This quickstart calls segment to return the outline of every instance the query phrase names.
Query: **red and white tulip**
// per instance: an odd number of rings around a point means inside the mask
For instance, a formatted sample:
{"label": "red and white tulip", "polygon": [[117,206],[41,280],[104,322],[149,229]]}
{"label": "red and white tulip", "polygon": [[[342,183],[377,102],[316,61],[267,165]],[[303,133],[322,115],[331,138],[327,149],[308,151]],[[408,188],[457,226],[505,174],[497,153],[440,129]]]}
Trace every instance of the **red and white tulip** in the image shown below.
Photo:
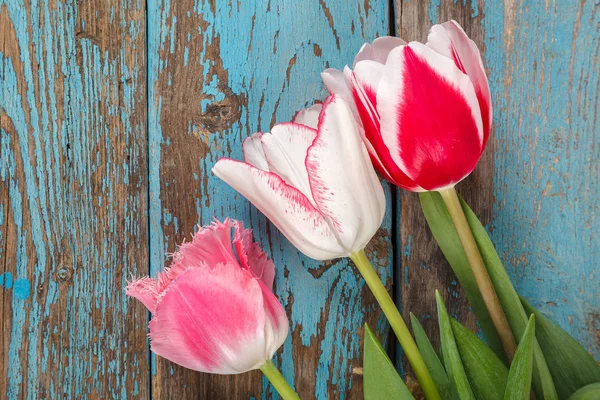
{"label": "red and white tulip", "polygon": [[[182,244],[174,255],[172,264],[155,278],[148,277],[133,281],[127,288],[127,294],[140,300],[153,315],[149,325],[152,352],[189,369],[218,374],[236,374],[259,368],[269,361],[288,335],[288,320],[284,309],[272,291],[274,276],[274,264],[252,240],[251,231],[244,228],[242,223],[230,220],[200,229],[194,236],[192,242]],[[232,227],[234,231],[233,242],[231,236]]]}
{"label": "red and white tulip", "polygon": [[473,171],[484,149],[490,133],[492,118],[491,96],[480,53],[475,44],[454,20],[431,28],[426,45],[416,42],[406,43],[397,37],[383,37],[363,46],[355,58],[352,70],[347,66],[343,71],[328,69],[321,75],[331,94],[339,94],[351,104],[356,118],[362,123],[365,142],[374,165],[387,179],[399,186],[412,191],[429,191],[446,189],[454,186]]}
{"label": "red and white tulip", "polygon": [[385,198],[383,188],[369,160],[369,156],[360,138],[359,127],[348,106],[340,96],[330,96],[324,103],[298,113],[292,122],[275,125],[269,133],[256,133],[243,142],[244,162],[223,158],[216,163],[213,172],[249,200],[276,225],[279,230],[302,252],[312,258],[322,260],[345,257],[364,248],[381,225],[385,210]]}

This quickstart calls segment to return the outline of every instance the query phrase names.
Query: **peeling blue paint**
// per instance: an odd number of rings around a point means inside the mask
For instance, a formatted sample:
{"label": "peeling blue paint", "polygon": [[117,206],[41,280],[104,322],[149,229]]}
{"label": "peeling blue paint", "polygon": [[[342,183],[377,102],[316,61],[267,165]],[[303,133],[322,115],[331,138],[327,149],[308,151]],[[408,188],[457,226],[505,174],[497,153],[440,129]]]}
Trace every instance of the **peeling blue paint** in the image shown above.
{"label": "peeling blue paint", "polygon": [[3,288],[9,289],[12,287],[13,283],[13,278],[11,273],[9,272],[5,272],[7,273],[0,274],[0,287],[5,287]]}

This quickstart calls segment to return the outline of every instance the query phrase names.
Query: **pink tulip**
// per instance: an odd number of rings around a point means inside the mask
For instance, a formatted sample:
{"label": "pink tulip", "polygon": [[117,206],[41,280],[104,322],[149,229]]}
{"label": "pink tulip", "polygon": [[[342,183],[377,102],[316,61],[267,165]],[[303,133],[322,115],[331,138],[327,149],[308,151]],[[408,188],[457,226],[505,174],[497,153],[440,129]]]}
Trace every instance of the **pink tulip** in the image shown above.
{"label": "pink tulip", "polygon": [[359,134],[359,128],[346,103],[338,95],[327,98],[322,107],[318,105],[298,113],[292,123],[285,123],[274,126],[270,133],[256,133],[243,142],[244,162],[225,158],[218,161],[213,169],[214,173],[248,199],[275,224],[280,231],[302,252],[312,258],[322,260],[344,257],[363,249],[371,239],[381,225],[385,210],[385,198],[382,186],[372,166]]}
{"label": "pink tulip", "polygon": [[[191,243],[184,243],[174,255],[172,264],[155,278],[148,277],[133,281],[127,288],[127,294],[139,300],[154,314],[149,326],[152,352],[190,369],[217,374],[235,374],[260,368],[268,362],[287,337],[288,331],[288,319],[282,306],[272,292],[274,273],[274,264],[252,240],[251,231],[243,228],[243,223],[227,219],[222,223],[216,222],[211,226],[202,228],[195,234]],[[232,247],[231,231],[233,227],[234,234]]]}
{"label": "pink tulip", "polygon": [[480,54],[475,44],[454,20],[431,28],[427,44],[412,42],[408,44],[396,37],[380,37],[371,44],[365,44],[354,59],[353,71],[347,67],[343,71],[328,69],[321,75],[331,94],[339,94],[351,104],[356,118],[362,122],[364,139],[374,165],[389,181],[410,191],[429,191],[446,189],[454,186],[472,172],[484,149],[491,129],[492,111],[490,91]]}

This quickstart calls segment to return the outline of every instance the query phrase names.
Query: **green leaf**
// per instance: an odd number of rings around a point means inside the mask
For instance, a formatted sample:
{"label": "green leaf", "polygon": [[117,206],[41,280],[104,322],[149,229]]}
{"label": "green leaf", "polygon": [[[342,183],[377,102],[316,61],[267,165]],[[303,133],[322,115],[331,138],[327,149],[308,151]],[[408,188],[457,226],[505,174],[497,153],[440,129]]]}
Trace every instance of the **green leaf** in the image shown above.
{"label": "green leaf", "polygon": [[[600,382],[600,367],[592,356],[582,346],[560,327],[530,305],[527,301],[521,298],[522,303],[527,313],[534,314],[536,319],[536,337],[542,349],[555,382],[560,399],[566,399],[579,389],[592,383]],[[600,399],[600,395],[596,398]]]}
{"label": "green leaf", "polygon": [[[436,192],[425,192],[419,194],[424,214],[432,232],[458,278],[479,321],[487,341],[491,348],[498,354],[499,340],[484,304],[450,216],[440,195]],[[527,323],[527,315],[499,257],[486,231],[468,205],[461,199],[462,206],[495,289],[515,337],[522,337]],[[558,397],[551,374],[539,344],[535,340],[534,350],[533,385],[539,399],[556,400]],[[459,247],[459,251],[451,247]],[[561,381],[555,384],[562,385]],[[489,333],[490,329],[495,333]]]}
{"label": "green leaf", "polygon": [[405,400],[414,400],[414,398],[393,365],[382,346],[368,324],[365,323],[364,346],[363,376],[364,386],[364,396],[365,400],[395,399]]}
{"label": "green leaf", "polygon": [[469,263],[453,223],[441,196],[436,192],[424,192],[418,194],[426,220],[438,244],[457,277],[476,315],[481,328],[489,345],[501,359],[505,360],[501,342],[490,317],[471,270]]}
{"label": "green leaf", "polygon": [[454,336],[466,374],[476,398],[481,399],[496,400],[494,399],[502,400],[504,395],[505,390],[508,377],[508,370],[505,365],[490,348],[473,333],[454,319],[452,319],[451,323]]}
{"label": "green leaf", "polygon": [[527,325],[526,329],[517,349],[509,372],[504,400],[528,400],[530,397],[532,376],[533,360],[533,351],[535,336],[535,316],[532,314]]}
{"label": "green leaf", "polygon": [[476,400],[466,375],[453,334],[450,319],[440,294],[436,290],[436,299],[442,351],[445,367],[453,389],[455,390],[461,400]]}
{"label": "green leaf", "polygon": [[447,399],[451,398],[451,389],[450,382],[446,373],[444,367],[437,354],[430,342],[423,328],[417,318],[410,312],[411,323],[418,348],[437,388],[442,398]]}
{"label": "green leaf", "polygon": [[570,397],[569,396],[569,400],[595,400],[600,399],[600,383],[593,383],[582,388],[578,390]]}

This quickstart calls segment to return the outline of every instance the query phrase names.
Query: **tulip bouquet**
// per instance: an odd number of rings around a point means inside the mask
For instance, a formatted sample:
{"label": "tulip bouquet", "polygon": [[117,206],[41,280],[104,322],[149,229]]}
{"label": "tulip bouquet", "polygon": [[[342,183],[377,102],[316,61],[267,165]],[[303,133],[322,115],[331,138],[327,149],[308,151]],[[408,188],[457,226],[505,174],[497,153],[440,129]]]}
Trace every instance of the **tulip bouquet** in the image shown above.
{"label": "tulip bouquet", "polygon": [[[349,257],[364,278],[390,323],[427,399],[571,399],[600,398],[600,367],[581,345],[525,301],[516,292],[484,228],[454,187],[473,171],[486,145],[492,125],[492,107],[489,87],[479,50],[455,21],[432,27],[427,43],[407,42],[395,37],[381,37],[361,48],[351,68],[325,70],[321,76],[331,95],[320,104],[298,112],[292,121],[275,125],[269,133],[255,133],[243,142],[243,161],[223,158],[214,165],[213,173],[248,199],[304,254],[319,261]],[[149,324],[151,348],[155,353],[192,370],[220,374],[234,374],[260,368],[284,399],[299,398],[270,360],[288,334],[287,314],[272,291],[276,268],[240,222],[227,220],[202,228],[174,254],[171,266],[154,278],[135,279],[127,288],[127,293],[143,302],[154,316]],[[432,232],[466,292],[484,334],[486,343],[449,316],[440,295],[436,294],[441,350],[436,352],[416,317],[411,315],[412,334],[363,250],[381,226],[385,210],[385,195],[376,170],[389,182],[419,195],[423,211]],[[371,330],[366,325],[364,355],[364,392],[367,399],[413,398]]]}

